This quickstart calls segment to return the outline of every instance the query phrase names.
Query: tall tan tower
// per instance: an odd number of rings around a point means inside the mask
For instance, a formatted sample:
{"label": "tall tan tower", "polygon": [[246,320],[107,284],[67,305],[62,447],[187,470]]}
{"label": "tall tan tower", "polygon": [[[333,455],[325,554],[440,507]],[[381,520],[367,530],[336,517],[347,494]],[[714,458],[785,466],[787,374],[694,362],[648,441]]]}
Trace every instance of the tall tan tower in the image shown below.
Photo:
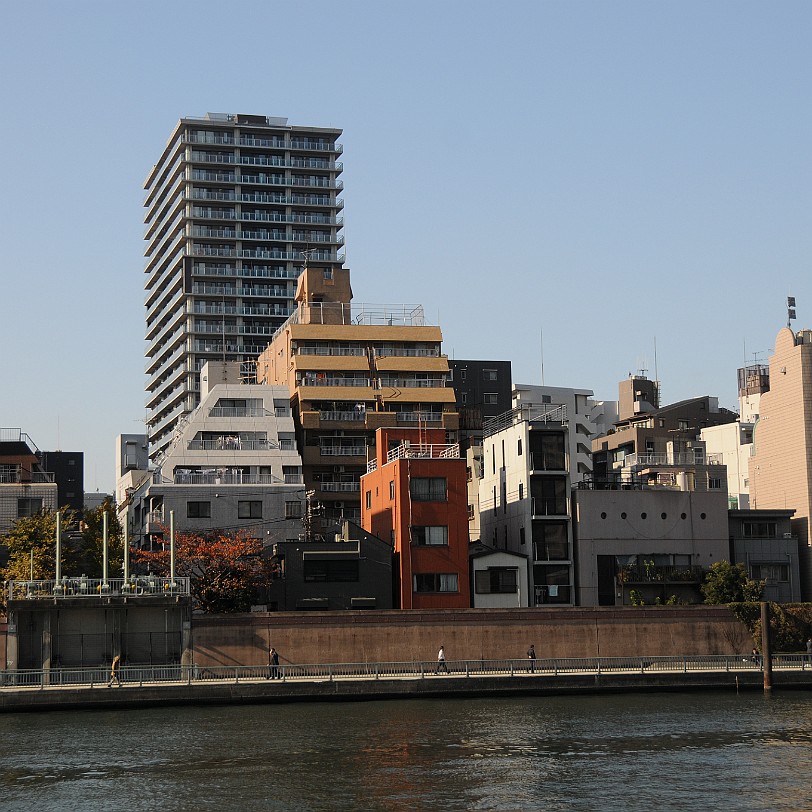
{"label": "tall tan tower", "polygon": [[801,559],[801,588],[805,600],[812,598],[812,555],[809,522],[812,511],[812,330],[802,330],[795,333],[791,328],[783,328],[777,335],[774,353],[769,362],[769,391],[761,394],[759,407],[760,415],[754,430],[754,453],[750,460],[749,474],[751,494],[751,507],[758,509],[795,509],[791,530],[798,536]]}

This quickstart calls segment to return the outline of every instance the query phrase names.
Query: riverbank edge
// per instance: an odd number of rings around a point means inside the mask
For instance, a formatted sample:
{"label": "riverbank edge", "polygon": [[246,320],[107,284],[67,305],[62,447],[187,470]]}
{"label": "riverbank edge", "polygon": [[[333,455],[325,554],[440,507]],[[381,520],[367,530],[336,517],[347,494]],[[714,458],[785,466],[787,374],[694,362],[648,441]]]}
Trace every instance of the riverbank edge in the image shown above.
{"label": "riverbank edge", "polygon": [[[612,674],[481,676],[432,675],[417,679],[346,679],[315,681],[252,681],[138,686],[108,687],[1,689],[0,694],[0,713],[35,712],[66,710],[113,710],[176,706],[271,704],[298,702],[351,702],[380,700],[521,697],[631,693],[714,691],[763,691],[763,678],[760,672],[731,672],[663,674]],[[773,690],[812,690],[812,672],[773,673]]]}

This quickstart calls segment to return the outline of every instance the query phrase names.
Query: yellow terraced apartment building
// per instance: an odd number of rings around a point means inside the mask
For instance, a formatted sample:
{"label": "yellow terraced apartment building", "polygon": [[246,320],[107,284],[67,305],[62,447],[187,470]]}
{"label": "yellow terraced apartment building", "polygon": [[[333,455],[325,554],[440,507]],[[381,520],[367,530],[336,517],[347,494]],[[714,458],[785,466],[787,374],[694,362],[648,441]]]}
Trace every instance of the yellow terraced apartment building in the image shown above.
{"label": "yellow terraced apartment building", "polygon": [[297,427],[306,489],[312,490],[326,520],[345,518],[360,522],[360,476],[367,471],[367,461],[374,458],[375,430],[380,427],[445,428],[449,442],[456,441],[459,421],[453,388],[450,384],[448,360],[442,353],[442,333],[438,326],[426,324],[422,305],[360,305],[353,303],[349,268],[307,268],[298,279],[294,313],[277,332],[257,363],[257,382],[288,386]]}

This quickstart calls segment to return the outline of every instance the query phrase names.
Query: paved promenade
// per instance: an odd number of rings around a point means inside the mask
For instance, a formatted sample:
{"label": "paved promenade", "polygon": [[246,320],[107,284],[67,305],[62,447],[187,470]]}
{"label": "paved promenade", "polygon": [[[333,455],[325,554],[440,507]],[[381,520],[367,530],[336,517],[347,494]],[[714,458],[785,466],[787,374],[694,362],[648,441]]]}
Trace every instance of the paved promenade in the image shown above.
{"label": "paved promenade", "polygon": [[[121,686],[108,687],[109,668],[4,672],[0,696],[0,711],[14,711],[197,704],[257,703],[303,701],[341,701],[416,697],[527,696],[647,691],[734,690],[762,690],[763,676],[760,663],[743,657],[721,655],[698,657],[613,658],[576,660],[448,661],[449,673],[436,673],[435,662],[282,665],[274,675],[269,666],[194,667],[188,666],[123,667],[120,672]],[[812,689],[812,668],[803,655],[781,655],[773,658],[773,685],[775,689]]]}

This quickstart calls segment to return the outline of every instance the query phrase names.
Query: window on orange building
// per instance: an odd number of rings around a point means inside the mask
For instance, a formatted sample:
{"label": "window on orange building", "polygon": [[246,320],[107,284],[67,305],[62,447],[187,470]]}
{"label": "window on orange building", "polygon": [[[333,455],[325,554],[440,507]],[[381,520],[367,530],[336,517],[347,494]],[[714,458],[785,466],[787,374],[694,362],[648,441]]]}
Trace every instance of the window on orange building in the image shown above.
{"label": "window on orange building", "polygon": [[447,480],[443,477],[415,477],[410,480],[410,494],[413,501],[447,501]]}
{"label": "window on orange building", "polygon": [[412,544],[423,546],[448,546],[448,526],[412,526],[411,531]]}
{"label": "window on orange building", "polygon": [[413,584],[414,592],[421,593],[454,592],[458,592],[458,575],[455,573],[422,573],[413,575]]}

